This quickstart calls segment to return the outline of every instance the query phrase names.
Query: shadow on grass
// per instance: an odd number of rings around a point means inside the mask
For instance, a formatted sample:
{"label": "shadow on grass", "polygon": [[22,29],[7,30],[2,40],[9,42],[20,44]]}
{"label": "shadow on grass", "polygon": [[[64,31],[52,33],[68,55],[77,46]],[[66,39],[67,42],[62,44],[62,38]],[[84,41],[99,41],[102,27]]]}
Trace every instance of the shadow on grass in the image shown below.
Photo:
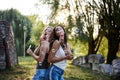
{"label": "shadow on grass", "polygon": [[5,74],[6,76],[6,74],[13,75],[25,74],[27,72],[23,69],[25,69],[25,67],[21,67],[20,65],[16,65],[16,67],[9,68],[2,70],[0,70],[0,75],[1,75]]}
{"label": "shadow on grass", "polygon": [[23,74],[27,72],[23,71],[1,71],[0,69],[0,74],[8,74],[8,73],[12,75],[17,74]]}
{"label": "shadow on grass", "polygon": [[71,77],[67,78],[63,78],[66,80],[84,80],[82,79]]}

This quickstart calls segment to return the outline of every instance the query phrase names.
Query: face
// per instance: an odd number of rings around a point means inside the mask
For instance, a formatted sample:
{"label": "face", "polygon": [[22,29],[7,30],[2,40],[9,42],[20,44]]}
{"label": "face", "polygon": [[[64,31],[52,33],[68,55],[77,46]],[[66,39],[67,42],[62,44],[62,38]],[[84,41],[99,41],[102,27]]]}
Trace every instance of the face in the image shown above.
{"label": "face", "polygon": [[59,26],[55,28],[55,32],[58,37],[62,35],[64,35],[64,31],[62,27],[60,26]]}
{"label": "face", "polygon": [[40,38],[40,41],[47,40],[49,40],[49,38],[53,30],[53,28],[49,27],[47,27],[43,33]]}
{"label": "face", "polygon": [[49,27],[45,30],[45,34],[50,35],[51,35],[51,34],[53,30],[53,28]]}

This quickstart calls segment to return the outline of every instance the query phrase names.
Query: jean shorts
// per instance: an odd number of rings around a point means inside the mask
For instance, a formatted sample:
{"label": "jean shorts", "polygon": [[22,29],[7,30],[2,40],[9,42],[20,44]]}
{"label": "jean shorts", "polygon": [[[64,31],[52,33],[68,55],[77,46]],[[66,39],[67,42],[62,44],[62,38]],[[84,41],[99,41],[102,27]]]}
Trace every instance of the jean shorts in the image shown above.
{"label": "jean shorts", "polygon": [[36,69],[36,71],[32,79],[33,80],[44,80],[45,78],[45,74],[47,69]]}
{"label": "jean shorts", "polygon": [[48,69],[46,73],[45,80],[64,80],[62,76],[64,72],[64,70],[63,70],[58,67],[54,65],[51,65]]}

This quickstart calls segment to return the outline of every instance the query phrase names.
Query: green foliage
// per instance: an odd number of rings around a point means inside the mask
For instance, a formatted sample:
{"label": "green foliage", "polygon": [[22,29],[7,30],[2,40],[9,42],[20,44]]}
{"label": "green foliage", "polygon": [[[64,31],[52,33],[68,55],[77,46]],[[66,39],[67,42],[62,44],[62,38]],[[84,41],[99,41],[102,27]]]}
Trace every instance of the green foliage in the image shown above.
{"label": "green foliage", "polygon": [[26,37],[27,35],[26,42],[27,42],[29,37],[30,29],[30,28],[32,25],[31,21],[28,19],[29,18],[23,15],[18,11],[15,9],[10,9],[8,10],[0,11],[1,20],[3,20],[8,21],[11,25],[13,29],[15,41],[17,52],[18,55],[22,55],[23,51],[23,45],[24,41],[23,43],[24,39],[24,31],[23,27],[26,26],[27,27],[26,34],[27,34]]}
{"label": "green foliage", "polygon": [[51,7],[53,10],[53,14],[54,16],[57,12],[59,5],[59,0],[52,0],[54,1],[52,7]]}
{"label": "green foliage", "polygon": [[84,43],[78,40],[69,40],[70,46],[73,52],[74,57],[83,56],[87,55],[88,51],[87,53],[88,50],[87,43]]}
{"label": "green foliage", "polygon": [[72,20],[72,15],[69,15],[67,20],[68,22],[68,28],[71,30],[74,25],[73,18]]}
{"label": "green foliage", "polygon": [[29,16],[29,18],[33,23],[33,27],[31,29],[30,38],[29,43],[33,43],[35,46],[39,45],[39,39],[41,34],[45,27],[44,26],[43,22],[38,20],[37,22],[37,16],[33,15],[34,16]]}
{"label": "green foliage", "polygon": [[[62,1],[65,3],[63,4],[60,2],[63,0],[57,0],[59,1],[53,0],[53,2],[51,4],[52,8],[53,6],[55,7],[51,9],[53,10],[51,11],[55,14],[51,14],[54,16],[54,20],[56,16],[57,17],[59,14],[64,12],[65,15],[67,19],[67,22],[63,22],[65,21],[62,22],[66,24],[64,25],[67,25],[66,32],[67,30],[68,36],[72,36],[70,37],[75,40],[75,39],[78,40],[82,41],[83,42],[88,42],[88,46],[89,46],[88,52],[89,54],[94,53],[96,53],[99,47],[99,44],[100,40],[96,38],[96,41],[93,37],[95,26],[97,24],[94,18],[96,17],[94,16],[96,16],[94,11],[94,7],[88,4],[85,4],[84,8],[82,5],[82,3],[85,3],[85,1],[81,2],[83,1],[79,2],[78,0],[77,1],[73,1],[74,3],[75,4],[70,3],[72,2],[68,0],[66,1]],[[52,0],[45,0],[45,2],[49,2]],[[73,32],[73,36],[72,34]],[[97,37],[99,37],[98,35]],[[74,29],[75,28],[77,29]]]}
{"label": "green foliage", "polygon": [[[78,40],[71,39],[73,40],[69,39],[70,46],[73,52],[74,56],[74,57],[83,56],[87,55],[88,53],[88,44],[80,41]],[[106,38],[104,36],[102,40],[98,51],[97,54],[101,54],[106,58],[107,58],[108,48],[108,43]]]}
{"label": "green foliage", "polygon": [[108,48],[108,42],[106,38],[104,36],[103,38],[100,45],[98,52],[100,54],[101,54],[106,58],[107,58]]}
{"label": "green foliage", "polygon": [[120,47],[117,53],[117,57],[119,57],[120,59]]}
{"label": "green foliage", "polygon": [[[87,31],[85,31],[85,27],[86,28],[91,26],[87,26],[86,27],[85,22],[82,21],[83,16],[82,18],[82,16],[77,16],[75,17],[76,21],[76,24],[75,24],[79,31],[77,34],[79,35],[75,38],[78,39],[83,42],[88,42],[89,41],[91,37],[88,36],[91,36],[87,33],[91,32],[87,29]],[[93,29],[92,27],[91,29]]]}

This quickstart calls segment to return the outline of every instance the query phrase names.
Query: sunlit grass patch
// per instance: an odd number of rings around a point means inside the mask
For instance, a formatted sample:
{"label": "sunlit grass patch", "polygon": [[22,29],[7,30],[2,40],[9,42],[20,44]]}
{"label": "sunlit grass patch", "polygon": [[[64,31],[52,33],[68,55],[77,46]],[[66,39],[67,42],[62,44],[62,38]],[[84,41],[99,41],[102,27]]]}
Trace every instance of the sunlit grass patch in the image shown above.
{"label": "sunlit grass patch", "polygon": [[19,57],[19,65],[20,65],[26,68],[26,69],[30,69],[33,68],[34,69],[36,65],[36,61],[30,56],[25,56],[27,57]]}
{"label": "sunlit grass patch", "polygon": [[27,65],[25,64],[30,65],[35,65],[36,63],[36,62],[32,57],[28,56],[24,57],[19,57],[19,64],[22,65]]}

